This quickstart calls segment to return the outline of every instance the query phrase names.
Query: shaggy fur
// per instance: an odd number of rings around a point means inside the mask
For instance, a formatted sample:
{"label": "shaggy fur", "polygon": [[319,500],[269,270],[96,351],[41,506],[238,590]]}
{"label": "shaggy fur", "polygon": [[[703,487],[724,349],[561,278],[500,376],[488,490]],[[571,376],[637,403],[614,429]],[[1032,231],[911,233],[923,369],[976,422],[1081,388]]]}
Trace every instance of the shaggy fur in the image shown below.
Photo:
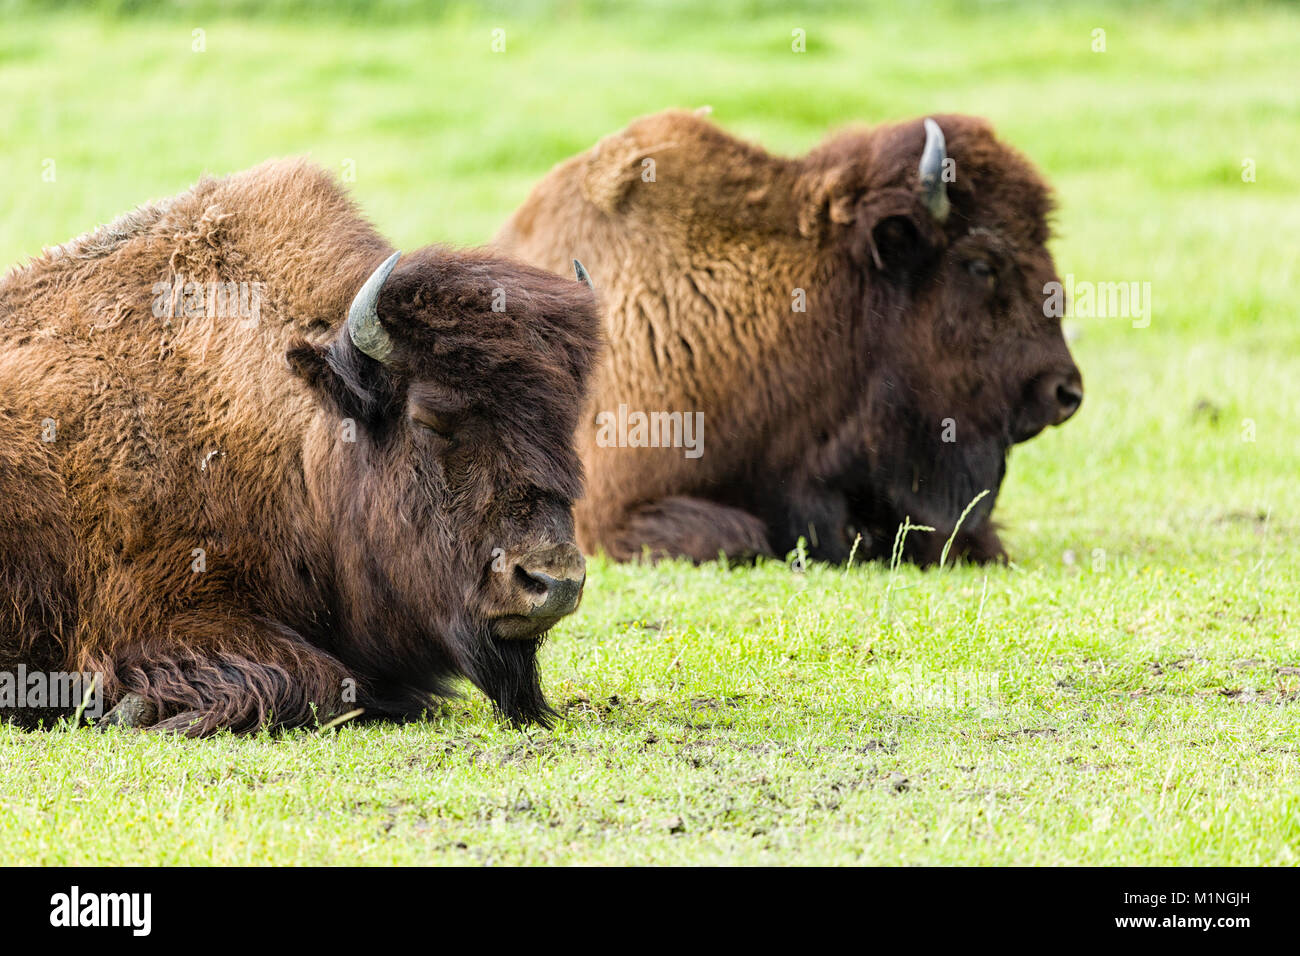
{"label": "shaggy fur", "polygon": [[[841,134],[802,159],[779,158],[733,138],[696,114],[672,111],[643,118],[552,170],[496,236],[497,248],[558,272],[576,255],[589,267],[606,310],[607,358],[598,372],[578,438],[589,488],[577,511],[579,543],[625,560],[649,553],[706,559],[787,553],[803,537],[813,557],[845,561],[861,534],[857,556],[888,556],[903,519],[937,529],[908,536],[905,555],[923,564],[935,562],[963,510],[983,489],[990,492],[963,522],[951,554],[978,560],[1000,559],[1004,552],[989,520],[1011,445],[1062,419],[1051,395],[1057,381],[1082,388],[1057,319],[1044,317],[1042,286],[1057,276],[1047,247],[1050,193],[1028,162],[996,140],[985,122],[965,116],[938,116],[957,175],[947,187],[953,208],[945,223],[937,223],[923,205],[917,169],[925,135],[920,121]],[[692,460],[679,448],[601,447],[595,417],[622,404],[631,410],[704,412],[703,455]],[[943,440],[951,418],[956,441]],[[794,310],[802,293],[807,311]]]}
{"label": "shaggy fur", "polygon": [[[584,285],[483,252],[425,248],[404,257],[383,287],[378,314],[399,348],[384,366],[355,349],[345,329],[348,306],[365,278],[393,251],[327,174],[304,161],[283,161],[199,185],[53,250],[0,280],[0,671],[17,666],[103,673],[108,704],[137,694],[160,728],[195,734],[301,724],[362,706],[371,715],[416,716],[457,677],[468,677],[515,722],[547,717],[534,660],[541,636],[508,642],[493,636],[493,621],[520,613],[518,589],[493,569],[543,548],[572,547],[572,502],[581,491],[581,470],[572,439],[599,336],[594,297]],[[261,283],[260,318],[215,317],[184,291],[162,293],[179,275],[187,283]]]}

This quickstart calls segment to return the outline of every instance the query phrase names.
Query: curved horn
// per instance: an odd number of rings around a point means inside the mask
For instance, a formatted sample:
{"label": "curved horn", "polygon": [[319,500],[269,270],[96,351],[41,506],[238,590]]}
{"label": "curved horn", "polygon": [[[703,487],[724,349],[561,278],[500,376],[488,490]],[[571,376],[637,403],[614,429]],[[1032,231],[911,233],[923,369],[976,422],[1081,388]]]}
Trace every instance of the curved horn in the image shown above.
{"label": "curved horn", "polygon": [[945,183],[942,177],[943,169],[946,158],[946,145],[944,135],[938,124],[932,118],[927,118],[923,121],[926,132],[926,140],[918,171],[926,205],[934,218],[940,222],[946,221],[950,206]]}
{"label": "curved horn", "polygon": [[378,297],[384,284],[400,257],[401,252],[395,252],[372,273],[355,296],[348,313],[347,327],[352,343],[363,353],[381,363],[385,363],[394,350],[394,344],[388,332],[382,327],[377,312]]}
{"label": "curved horn", "polygon": [[587,271],[580,261],[574,258],[573,263],[577,281],[585,283],[589,289],[594,290],[594,286],[590,277]]}

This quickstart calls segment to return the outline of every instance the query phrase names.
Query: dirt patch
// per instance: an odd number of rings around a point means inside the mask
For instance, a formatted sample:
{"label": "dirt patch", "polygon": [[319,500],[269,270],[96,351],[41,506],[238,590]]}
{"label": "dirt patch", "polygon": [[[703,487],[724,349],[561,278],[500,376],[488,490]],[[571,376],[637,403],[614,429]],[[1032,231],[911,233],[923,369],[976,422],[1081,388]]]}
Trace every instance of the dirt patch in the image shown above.
{"label": "dirt patch", "polygon": [[1260,689],[1224,686],[1216,689],[1203,689],[1195,692],[1195,696],[1202,698],[1222,697],[1242,704],[1259,703],[1275,705],[1284,705],[1293,703],[1300,698],[1300,689],[1286,687],[1279,682],[1277,687]]}
{"label": "dirt patch", "polygon": [[1017,737],[1044,738],[1054,737],[1059,735],[1059,730],[1052,728],[1021,728],[1016,730],[996,735],[995,739],[1009,739]]}
{"label": "dirt patch", "polygon": [[701,697],[693,698],[690,702],[690,708],[692,712],[707,711],[716,711],[721,709],[738,707],[746,695],[739,695],[734,697]]}

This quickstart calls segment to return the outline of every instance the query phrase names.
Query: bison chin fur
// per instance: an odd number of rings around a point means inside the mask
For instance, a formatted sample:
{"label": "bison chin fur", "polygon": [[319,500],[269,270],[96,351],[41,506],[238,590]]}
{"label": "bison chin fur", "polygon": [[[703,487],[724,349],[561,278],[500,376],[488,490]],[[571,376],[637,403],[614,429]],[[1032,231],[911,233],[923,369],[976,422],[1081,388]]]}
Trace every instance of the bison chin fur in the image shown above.
{"label": "bison chin fur", "polygon": [[[951,538],[947,561],[1004,562],[1008,559],[998,534],[998,527],[991,517],[1007,467],[1007,443],[996,439],[968,442],[965,448],[950,444],[936,444],[914,434],[911,453],[900,452],[890,466],[873,469],[870,487],[851,497],[851,510],[864,524],[864,543],[869,557],[890,559],[896,537],[903,522],[934,528],[930,531],[910,530],[902,543],[902,557],[923,567],[938,565]],[[906,463],[900,469],[897,460]]]}
{"label": "bison chin fur", "polygon": [[545,637],[508,641],[485,637],[464,645],[470,653],[460,662],[462,673],[492,701],[496,710],[516,728],[531,724],[549,727],[558,715],[547,702],[542,691],[537,662],[537,657]]}
{"label": "bison chin fur", "polygon": [[419,720],[438,708],[438,701],[458,696],[457,677],[463,677],[476,687],[491,701],[496,712],[517,729],[533,724],[549,729],[558,715],[546,699],[542,689],[537,657],[545,639],[541,637],[527,640],[498,640],[485,633],[458,645],[463,649],[452,670],[432,687],[413,688],[396,686],[384,691],[371,687],[366,699],[359,704],[365,711],[361,719],[368,721],[390,721],[402,723]]}

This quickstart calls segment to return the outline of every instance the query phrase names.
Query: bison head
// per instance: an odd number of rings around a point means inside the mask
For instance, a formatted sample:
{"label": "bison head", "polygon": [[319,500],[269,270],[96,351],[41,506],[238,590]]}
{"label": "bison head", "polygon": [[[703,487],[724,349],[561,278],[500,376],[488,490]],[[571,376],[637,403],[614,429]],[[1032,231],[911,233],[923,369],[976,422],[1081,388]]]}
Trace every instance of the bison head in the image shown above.
{"label": "bison head", "polygon": [[935,561],[966,507],[987,491],[962,522],[952,553],[980,560],[999,559],[1004,553],[989,520],[1011,446],[1071,417],[1082,401],[1082,382],[1057,319],[1044,310],[1044,286],[1058,278],[1047,246],[1051,200],[1046,186],[1025,159],[996,140],[984,122],[966,116],[948,116],[837,137],[808,157],[802,175],[804,232],[817,234],[829,251],[831,276],[825,286],[830,313],[850,319],[846,351],[853,356],[856,392],[824,445],[816,467],[845,495],[849,517],[845,535],[860,531],[874,553],[889,553],[898,525],[906,518],[937,531],[909,537],[906,555],[924,564]]}
{"label": "bison head", "polygon": [[513,721],[544,720],[550,712],[541,693],[534,658],[547,629],[578,606],[585,578],[584,560],[574,543],[571,508],[583,481],[572,439],[599,336],[594,296],[587,285],[483,253],[428,248],[406,257],[390,256],[360,286],[346,319],[326,344],[297,343],[289,352],[290,365],[311,387],[321,404],[304,447],[306,490],[329,551],[334,608],[322,644],[368,677],[367,697],[400,712],[403,702],[445,691],[448,678],[467,676]]}

